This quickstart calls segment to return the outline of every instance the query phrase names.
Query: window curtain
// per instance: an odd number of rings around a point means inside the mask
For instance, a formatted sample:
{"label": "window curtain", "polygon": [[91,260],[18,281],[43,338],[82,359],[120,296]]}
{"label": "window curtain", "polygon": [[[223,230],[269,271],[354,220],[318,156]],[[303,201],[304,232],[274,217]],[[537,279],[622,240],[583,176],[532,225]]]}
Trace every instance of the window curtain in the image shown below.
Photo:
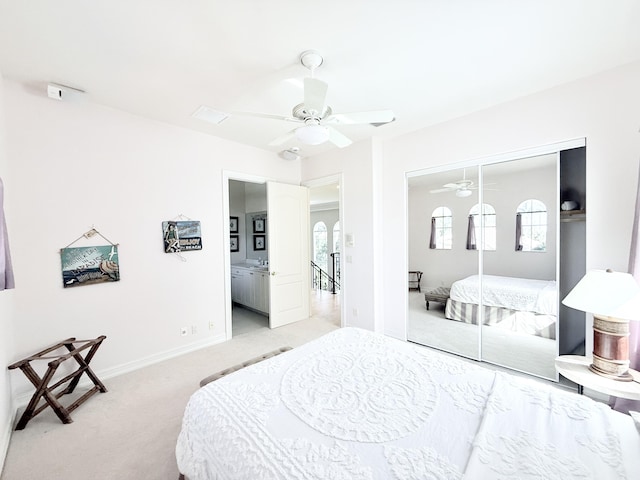
{"label": "window curtain", "polygon": [[466,249],[471,250],[477,250],[476,240],[475,227],[474,219],[474,215],[469,215],[468,220],[468,229],[467,234]]}
{"label": "window curtain", "polygon": [[435,239],[436,233],[436,219],[435,217],[431,217],[431,228],[429,246],[430,249],[435,249],[436,247],[436,243]]}
{"label": "window curtain", "polygon": [[522,218],[520,213],[517,213],[516,218],[516,225],[515,250],[518,251],[522,251],[523,249],[523,245],[521,244],[522,228]]}
{"label": "window curtain", "polygon": [[3,207],[3,184],[0,178],[0,290],[2,290],[14,288],[14,279],[10,255],[7,230]]}
{"label": "window curtain", "polygon": [[[635,210],[632,233],[628,271],[640,283],[640,170],[636,197]],[[629,350],[630,368],[636,370],[640,370],[640,317],[635,321],[629,321],[630,332],[629,343]],[[612,397],[611,405],[613,409],[625,413],[632,411],[640,411],[640,401],[636,400],[624,399]]]}

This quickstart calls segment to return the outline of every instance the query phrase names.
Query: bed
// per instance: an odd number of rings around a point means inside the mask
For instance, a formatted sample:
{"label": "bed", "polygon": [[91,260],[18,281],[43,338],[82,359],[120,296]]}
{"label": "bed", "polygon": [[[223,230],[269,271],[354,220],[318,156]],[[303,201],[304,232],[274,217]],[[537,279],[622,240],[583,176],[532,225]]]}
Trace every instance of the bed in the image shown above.
{"label": "bed", "polygon": [[204,386],[192,395],[185,410],[176,448],[177,466],[187,480],[351,479],[355,480],[412,479],[588,479],[635,479],[640,469],[640,436],[631,417],[611,410],[606,405],[548,384],[502,373],[448,355],[360,329],[343,327],[304,345],[225,376]]}
{"label": "bed", "polygon": [[[550,281],[501,276],[482,275],[483,324],[497,327],[519,333],[539,336],[544,338],[555,339],[558,303],[557,296],[557,285],[555,281]],[[450,294],[445,306],[445,315],[447,319],[476,324],[478,319],[480,292],[480,276],[474,275],[455,282],[451,285]]]}

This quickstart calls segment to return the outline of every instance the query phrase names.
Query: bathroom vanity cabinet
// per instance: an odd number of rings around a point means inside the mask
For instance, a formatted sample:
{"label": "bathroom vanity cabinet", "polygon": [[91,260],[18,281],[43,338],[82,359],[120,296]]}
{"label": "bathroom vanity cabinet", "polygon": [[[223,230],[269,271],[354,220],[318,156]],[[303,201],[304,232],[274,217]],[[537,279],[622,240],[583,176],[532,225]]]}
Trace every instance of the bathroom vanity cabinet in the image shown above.
{"label": "bathroom vanity cabinet", "polygon": [[232,265],[231,272],[231,287],[232,301],[238,304],[264,314],[269,315],[269,273],[266,267],[254,266],[244,266]]}

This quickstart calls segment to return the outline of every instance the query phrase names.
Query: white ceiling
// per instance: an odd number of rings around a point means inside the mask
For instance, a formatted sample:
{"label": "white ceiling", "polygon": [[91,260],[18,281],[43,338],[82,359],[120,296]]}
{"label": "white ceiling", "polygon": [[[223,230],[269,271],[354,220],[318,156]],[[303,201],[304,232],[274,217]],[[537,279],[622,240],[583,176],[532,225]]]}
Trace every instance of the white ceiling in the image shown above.
{"label": "white ceiling", "polygon": [[[216,127],[190,116],[201,104],[225,112],[246,111],[290,116],[291,108],[302,101],[301,80],[310,73],[299,62],[299,53],[312,48],[325,57],[315,76],[329,83],[327,101],[335,113],[393,109],[397,121],[380,127],[344,125],[338,129],[355,141],[377,135],[387,138],[640,59],[640,2],[636,0],[348,0],[115,0],[100,2],[81,0],[0,0],[0,71],[5,78],[22,82],[31,94],[46,96],[46,84],[53,82],[84,90],[89,101],[276,152],[284,147],[268,147],[268,142],[294,128],[295,123],[233,115]],[[326,144],[314,147],[299,146],[304,157],[335,148]]]}

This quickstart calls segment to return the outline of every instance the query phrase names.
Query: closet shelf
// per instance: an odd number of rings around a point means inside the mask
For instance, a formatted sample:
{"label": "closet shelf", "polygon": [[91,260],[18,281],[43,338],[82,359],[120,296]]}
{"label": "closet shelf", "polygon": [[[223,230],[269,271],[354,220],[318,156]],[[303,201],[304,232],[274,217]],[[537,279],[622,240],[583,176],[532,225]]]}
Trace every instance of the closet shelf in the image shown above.
{"label": "closet shelf", "polygon": [[565,222],[586,221],[586,211],[583,209],[579,210],[560,211],[560,222]]}

